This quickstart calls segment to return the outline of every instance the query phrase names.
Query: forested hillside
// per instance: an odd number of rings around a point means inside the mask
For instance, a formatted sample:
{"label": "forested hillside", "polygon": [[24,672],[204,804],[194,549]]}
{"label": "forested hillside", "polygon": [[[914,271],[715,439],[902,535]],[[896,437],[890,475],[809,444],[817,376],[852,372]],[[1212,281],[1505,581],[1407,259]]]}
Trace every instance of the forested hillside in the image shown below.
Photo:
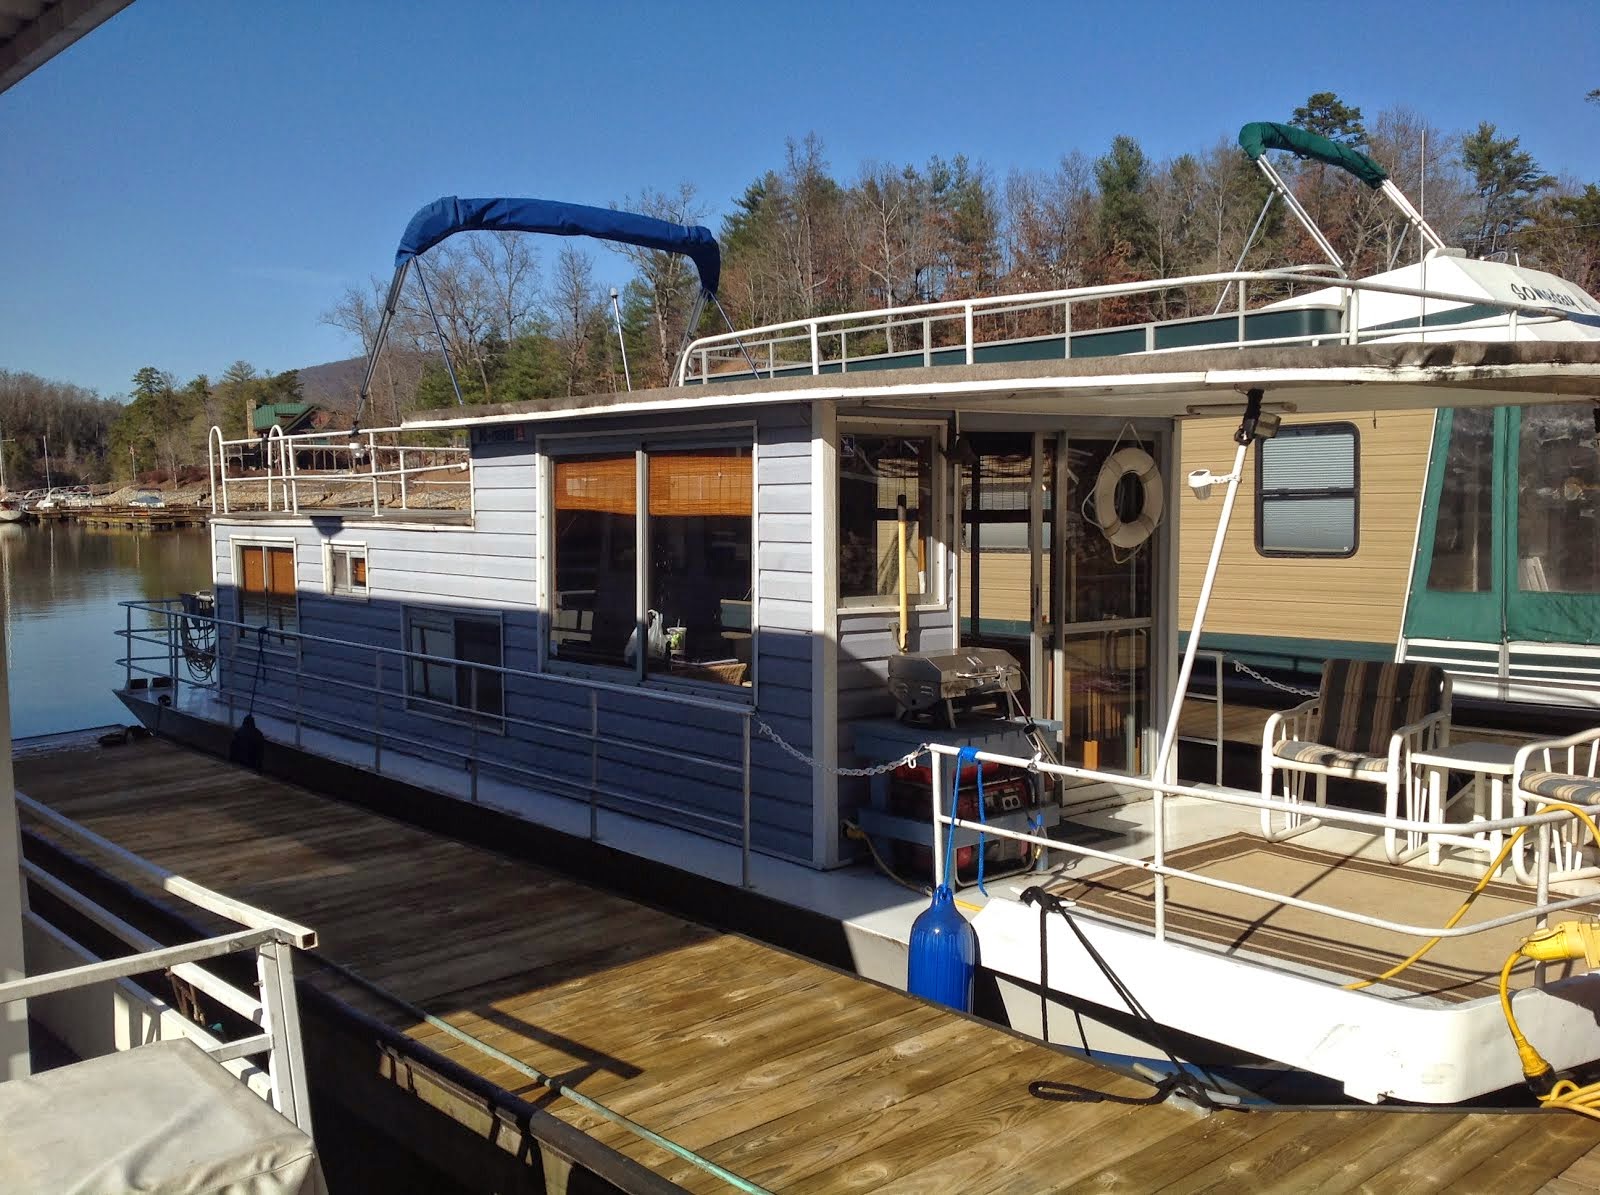
{"label": "forested hillside", "polygon": [[[868,162],[841,173],[815,134],[787,142],[781,161],[746,185],[717,229],[725,256],[721,299],[735,325],[748,326],[849,310],[1221,271],[1321,261],[1302,227],[1276,203],[1258,227],[1267,185],[1229,135],[1212,144],[1156,161],[1130,136],[1118,136],[1098,154],[1065,153],[1050,170],[1003,171],[961,153],[920,163]],[[419,261],[375,377],[365,426],[394,425],[410,410],[456,403],[418,280],[424,276],[462,398],[466,403],[505,402],[624,387],[623,343],[633,386],[660,385],[668,375],[697,291],[692,266],[674,255],[626,249],[632,277],[614,296],[600,285],[586,241],[472,233],[443,242]],[[1324,91],[1281,118],[1367,153],[1383,165],[1446,239],[1476,256],[1507,255],[1558,274],[1594,293],[1600,287],[1600,185],[1550,173],[1511,132],[1486,123],[1462,132],[1439,129],[1414,112],[1392,108],[1372,116]],[[297,401],[304,392],[296,370],[269,375],[240,360],[214,380],[204,375],[182,382],[153,364],[138,371],[124,405],[26,374],[0,374],[0,427],[14,481],[36,478],[45,433],[64,469],[81,478],[168,475],[205,462],[205,430],[215,423],[241,436],[249,402]],[[1321,164],[1280,159],[1281,171],[1357,277],[1413,260],[1418,246],[1394,206],[1349,176]],[[388,279],[376,277],[331,299],[323,321],[348,333],[353,356],[364,357],[372,345]],[[704,223],[717,203],[685,184],[621,197],[615,206],[685,223]],[[317,368],[313,398],[349,420],[363,369],[343,362]],[[1118,319],[1165,318],[1192,314],[1176,292],[1122,303]],[[1600,124],[1600,90],[1558,117]],[[722,315],[712,309],[697,330],[723,331]]]}

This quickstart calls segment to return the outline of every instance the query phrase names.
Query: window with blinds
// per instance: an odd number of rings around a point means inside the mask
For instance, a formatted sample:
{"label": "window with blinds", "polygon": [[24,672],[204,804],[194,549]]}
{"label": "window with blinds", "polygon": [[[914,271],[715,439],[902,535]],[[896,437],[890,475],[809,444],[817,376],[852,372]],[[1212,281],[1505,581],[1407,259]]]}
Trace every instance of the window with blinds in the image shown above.
{"label": "window with blinds", "polygon": [[239,631],[240,638],[251,638],[256,628],[267,628],[266,644],[286,647],[290,642],[288,635],[298,630],[298,607],[294,547],[287,545],[244,545],[239,548],[238,592],[239,602],[239,620],[247,629]]}
{"label": "window with blinds", "polygon": [[1359,438],[1354,423],[1330,423],[1283,427],[1275,438],[1259,442],[1256,464],[1256,548],[1263,556],[1314,556],[1339,557],[1353,555],[1358,545],[1359,511]]}
{"label": "window with blinds", "polygon": [[753,447],[748,444],[706,444],[683,447],[644,445],[608,453],[556,457],[550,503],[553,599],[548,635],[549,659],[560,663],[626,669],[640,679],[666,678],[726,686],[750,686],[753,573]]}

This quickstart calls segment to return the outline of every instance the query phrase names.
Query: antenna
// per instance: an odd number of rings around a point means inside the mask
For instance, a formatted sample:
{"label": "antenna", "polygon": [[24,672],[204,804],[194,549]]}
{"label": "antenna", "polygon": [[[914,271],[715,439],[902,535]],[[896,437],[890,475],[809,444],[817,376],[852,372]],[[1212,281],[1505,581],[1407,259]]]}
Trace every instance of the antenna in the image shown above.
{"label": "antenna", "polygon": [[619,293],[617,287],[611,287],[609,293],[613,310],[615,326],[622,358],[627,391],[631,392],[631,374],[629,368],[620,314]]}

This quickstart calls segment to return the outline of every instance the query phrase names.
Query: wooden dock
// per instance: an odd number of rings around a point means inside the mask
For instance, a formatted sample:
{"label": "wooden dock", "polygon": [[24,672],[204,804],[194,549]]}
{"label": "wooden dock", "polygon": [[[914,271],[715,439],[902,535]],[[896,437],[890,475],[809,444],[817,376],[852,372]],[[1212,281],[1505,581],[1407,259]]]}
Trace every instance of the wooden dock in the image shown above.
{"label": "wooden dock", "polygon": [[[1567,1114],[1239,1111],[1201,1115],[1172,1105],[1136,1106],[1149,1088],[1011,1033],[767,945],[683,920],[486,850],[465,845],[153,739],[139,743],[18,758],[17,787],[129,849],[196,880],[318,929],[320,954],[771,1191],[971,1192],[1247,1190],[1565,1192],[1581,1188],[1585,1155],[1600,1145],[1600,1123]],[[401,1033],[692,1191],[727,1191],[726,1184],[566,1100],[550,1096],[519,1073],[308,962],[300,980],[383,1019]],[[1046,1102],[1028,1094],[1037,1079],[1078,1086],[1110,1097],[1096,1102]],[[491,1126],[478,1147],[521,1157],[527,1146]],[[477,1123],[464,1105],[442,1109],[457,1125]]]}

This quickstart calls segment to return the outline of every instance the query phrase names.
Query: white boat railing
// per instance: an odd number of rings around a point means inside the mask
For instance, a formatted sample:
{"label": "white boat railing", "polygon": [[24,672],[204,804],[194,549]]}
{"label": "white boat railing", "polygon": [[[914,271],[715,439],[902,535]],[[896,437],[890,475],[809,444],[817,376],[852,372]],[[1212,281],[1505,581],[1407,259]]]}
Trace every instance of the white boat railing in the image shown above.
{"label": "white boat railing", "polygon": [[[15,799],[26,820],[41,824],[75,850],[88,848],[182,901],[239,927],[228,932],[174,946],[165,946],[29,859],[21,863],[25,879],[137,953],[0,983],[0,1006],[164,971],[249,1024],[255,1031],[227,1037],[167,1008],[159,1018],[160,1036],[175,1032],[196,1042],[208,1055],[248,1085],[260,1089],[257,1078],[264,1076],[264,1094],[278,1111],[309,1134],[311,1118],[295,988],[293,950],[315,948],[318,938],[313,930],[217,892],[139,856],[19,791]],[[256,989],[239,987],[198,964],[246,951],[256,955]],[[94,957],[33,909],[23,911],[28,924],[78,956]]]}
{"label": "white boat railing", "polygon": [[[1167,881],[1177,879],[1409,937],[1463,938],[1529,920],[1542,927],[1550,914],[1595,904],[1593,894],[1550,900],[1553,834],[1574,824],[1573,815],[1561,810],[1471,822],[1474,832],[1535,828],[1535,899],[1526,909],[1462,926],[1445,928],[1400,922],[1312,900],[1290,893],[1279,893],[1174,866],[1165,862],[1171,835],[1166,823],[1166,799],[1179,796],[1211,804],[1305,817],[1307,807],[1301,802],[1258,796],[1244,791],[1155,782],[1149,779],[980,751],[974,760],[1150,793],[1152,801],[1152,855],[1148,858],[1104,850],[1073,842],[989,825],[947,814],[949,762],[963,749],[934,743],[931,774],[932,806],[932,855],[935,885],[944,882],[944,837],[952,828],[1012,840],[1046,850],[1144,870],[1154,878],[1152,935],[1158,942],[1167,939]],[[1389,831],[1421,835],[1440,832],[1440,823],[1318,805],[1315,814],[1322,823],[1375,832]]]}
{"label": "white boat railing", "polygon": [[[305,508],[325,508],[328,487],[360,487],[360,509],[379,515],[385,506],[403,511],[437,509],[440,504],[428,496],[453,493],[455,506],[470,506],[471,454],[469,447],[400,443],[402,436],[418,434],[398,427],[342,431],[324,430],[288,435],[275,425],[263,436],[227,440],[215,425],[208,434],[208,475],[213,513],[230,513],[248,507],[294,514]],[[355,495],[347,492],[336,505],[349,508]]]}
{"label": "white boat railing", "polygon": [[[467,799],[478,802],[481,774],[510,776],[536,790],[586,803],[589,840],[600,841],[599,812],[619,811],[740,844],[742,885],[751,886],[752,816],[751,768],[753,705],[680,692],[486,664],[288,630],[268,630],[274,649],[260,650],[254,640],[260,628],[217,616],[185,612],[179,599],[123,601],[126,625],[115,633],[125,641],[125,688],[133,688],[134,677],[160,681],[167,692],[156,695],[177,704],[182,688],[206,690],[226,705],[230,724],[248,697],[255,707],[292,722],[292,744],[302,747],[306,730],[330,732],[371,748],[371,770],[383,776],[386,750],[399,749],[416,760],[457,760],[467,773]],[[606,748],[618,749],[680,776],[699,768],[723,777],[739,796],[739,814],[733,817],[612,787],[601,781]],[[628,733],[626,726],[671,725],[672,715],[688,709],[700,710],[722,726],[734,745],[727,757],[701,754]],[[522,763],[494,747],[506,740],[508,727],[556,737],[561,755],[587,757],[587,778]],[[405,680],[413,663],[470,670],[468,703],[463,707],[413,693]],[[511,714],[507,697],[531,703],[555,700],[580,717],[573,723]],[[453,744],[443,733],[423,734],[411,726],[384,724],[397,708],[464,731],[465,743]],[[627,696],[658,708],[657,717],[641,716],[637,710],[613,715],[623,726],[606,726],[602,697]],[[342,716],[326,708],[330,693],[371,705],[368,719]],[[184,677],[199,628],[214,645],[207,665]],[[502,695],[498,712],[483,711],[478,700],[483,677],[499,677]],[[306,665],[329,656],[372,676],[370,683]],[[134,611],[143,612],[151,625],[134,626]],[[229,666],[226,683],[216,663],[225,658]],[[385,673],[396,669],[403,679],[385,683]],[[514,696],[507,693],[511,679],[524,687]],[[141,645],[158,650],[140,655]]]}
{"label": "white boat railing", "polygon": [[[680,359],[675,381],[680,385],[749,377],[753,366],[762,377],[872,369],[920,355],[922,365],[950,362],[935,359],[959,355],[963,364],[976,364],[979,352],[1019,345],[1061,342],[1060,359],[1106,354],[1082,351],[1085,335],[1130,334],[1141,342],[1131,353],[1181,352],[1185,349],[1355,343],[1413,332],[1422,340],[1430,334],[1458,335],[1464,327],[1505,327],[1514,341],[1523,324],[1553,322],[1561,318],[1550,306],[1328,275],[1326,263],[1262,271],[1238,271],[910,305],[813,317],[702,337],[690,343]],[[1106,321],[1085,311],[1113,301],[1195,289],[1226,292],[1236,298],[1232,312],[1147,321]],[[1495,314],[1457,326],[1362,327],[1360,305],[1365,293],[1409,297],[1430,303],[1491,309]],[[1262,315],[1321,310],[1337,314],[1336,326],[1304,333],[1266,337],[1250,337],[1249,321]],[[1335,290],[1338,301],[1302,307],[1250,307],[1250,287],[1281,304],[1286,286]],[[1233,334],[1161,346],[1162,332],[1231,327]],[[1051,321],[1050,332],[1018,335],[1021,321]],[[850,351],[864,339],[868,348]]]}

